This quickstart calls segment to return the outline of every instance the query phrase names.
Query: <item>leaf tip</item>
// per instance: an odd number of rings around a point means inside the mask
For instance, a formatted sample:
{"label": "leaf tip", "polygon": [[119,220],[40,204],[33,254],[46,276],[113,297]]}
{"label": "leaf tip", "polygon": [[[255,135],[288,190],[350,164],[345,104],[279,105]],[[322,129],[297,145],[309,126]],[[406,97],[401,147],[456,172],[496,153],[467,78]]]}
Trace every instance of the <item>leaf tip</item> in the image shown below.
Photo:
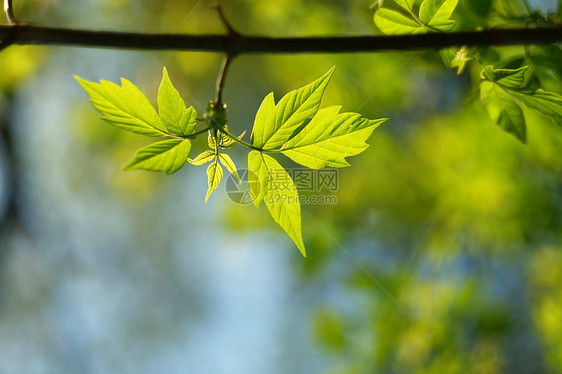
{"label": "leaf tip", "polygon": [[325,74],[326,80],[329,80],[332,76],[334,73],[336,69],[336,65],[335,65]]}

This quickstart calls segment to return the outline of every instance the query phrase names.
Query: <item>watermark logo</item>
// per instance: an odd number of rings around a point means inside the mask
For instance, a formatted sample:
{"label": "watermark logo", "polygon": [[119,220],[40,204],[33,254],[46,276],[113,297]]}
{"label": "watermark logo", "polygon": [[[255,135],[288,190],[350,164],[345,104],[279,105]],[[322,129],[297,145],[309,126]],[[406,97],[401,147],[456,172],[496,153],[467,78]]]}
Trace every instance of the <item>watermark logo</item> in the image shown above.
{"label": "watermark logo", "polygon": [[335,205],[337,202],[337,198],[334,193],[339,189],[339,174],[337,169],[325,169],[317,170],[305,168],[294,168],[289,170],[281,169],[269,169],[268,186],[261,186],[260,182],[257,175],[248,169],[241,169],[237,170],[240,180],[240,184],[235,176],[229,174],[226,180],[225,189],[228,198],[235,203],[241,205],[247,205],[252,203],[250,191],[250,186],[254,193],[258,194],[264,188],[274,192],[264,197],[268,203],[273,204],[279,203],[290,204],[299,203],[303,205]]}
{"label": "watermark logo", "polygon": [[251,184],[254,191],[260,191],[261,187],[260,182],[256,174],[247,169],[238,169],[237,172],[240,178],[240,184],[234,175],[229,174],[226,180],[225,189],[228,198],[233,202],[240,205],[247,205],[252,203],[252,199],[250,193],[250,186]]}

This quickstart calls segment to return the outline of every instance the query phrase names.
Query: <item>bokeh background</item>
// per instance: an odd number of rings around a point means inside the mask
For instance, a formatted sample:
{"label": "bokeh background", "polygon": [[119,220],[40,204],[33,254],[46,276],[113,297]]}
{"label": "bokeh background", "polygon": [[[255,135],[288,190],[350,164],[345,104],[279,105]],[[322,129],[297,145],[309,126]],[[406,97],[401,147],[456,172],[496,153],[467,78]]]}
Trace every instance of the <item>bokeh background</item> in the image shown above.
{"label": "bokeh background", "polygon": [[[334,65],[338,66],[322,105],[337,105],[370,118],[391,118],[374,132],[367,151],[351,160],[352,167],[340,171],[336,205],[303,205],[303,231],[309,257],[305,259],[264,209],[232,204],[221,185],[205,205],[206,170],[188,165],[172,176],[140,171],[122,172],[122,167],[148,139],[121,131],[103,123],[72,76],[117,81],[123,76],[136,83],[154,103],[163,65],[187,103],[202,112],[212,97],[221,55],[208,53],[148,52],[74,48],[11,46],[0,55],[0,373],[404,373],[561,373],[562,365],[562,131],[538,113],[527,111],[529,145],[523,145],[490,122],[473,86],[480,72],[476,66],[459,76],[444,67],[438,52],[325,55],[245,55],[234,60],[224,93],[232,132],[250,131],[256,109],[265,95],[274,90],[276,98],[317,78]],[[115,31],[224,33],[209,0],[13,0],[19,20],[38,25]],[[270,1],[224,0],[224,12],[241,33],[286,36],[375,34],[368,0],[282,0]],[[458,14],[464,28],[497,25],[496,9],[524,15],[522,3],[503,1],[460,2]],[[543,74],[552,92],[562,93],[562,67]],[[560,12],[560,1],[528,1],[538,12]],[[246,150],[235,148],[231,154],[239,167],[246,167]],[[500,57],[520,53],[522,47],[497,49]],[[545,58],[559,58],[559,48],[544,49]],[[194,142],[193,154],[207,147],[204,137]]]}

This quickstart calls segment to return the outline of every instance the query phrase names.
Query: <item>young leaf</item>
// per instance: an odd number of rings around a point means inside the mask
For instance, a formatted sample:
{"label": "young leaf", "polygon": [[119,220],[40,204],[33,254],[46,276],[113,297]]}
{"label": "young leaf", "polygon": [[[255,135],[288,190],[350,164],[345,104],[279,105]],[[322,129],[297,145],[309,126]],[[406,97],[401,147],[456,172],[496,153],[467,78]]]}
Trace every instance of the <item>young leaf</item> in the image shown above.
{"label": "young leaf", "polygon": [[202,165],[214,159],[215,155],[214,151],[208,150],[206,150],[200,154],[194,159],[189,159],[188,157],[187,161],[192,164],[197,166]]}
{"label": "young leaf", "polygon": [[398,34],[417,34],[426,32],[426,29],[420,24],[413,19],[406,16],[399,12],[384,8],[380,8],[374,15],[374,21],[376,26],[382,33],[391,35]]}
{"label": "young leaf", "polygon": [[458,3],[458,0],[424,0],[420,7],[419,15],[421,22],[426,25],[431,26],[442,31],[450,31],[455,25],[454,21],[451,21],[450,18]]}
{"label": "young leaf", "polygon": [[252,151],[249,156],[249,170],[259,177],[260,191],[252,191],[252,183],[249,183],[250,187],[250,195],[256,205],[259,206],[260,197],[264,199],[267,207],[272,217],[284,230],[298,247],[302,255],[306,257],[306,250],[302,239],[301,220],[301,212],[298,192],[294,183],[290,176],[282,166],[272,157],[256,151]]}
{"label": "young leaf", "polygon": [[368,146],[365,142],[376,128],[387,119],[372,120],[361,118],[360,114],[354,113],[344,113],[338,114],[341,107],[333,106],[318,111],[315,117],[296,135],[284,144],[281,149],[282,153],[296,162],[304,166],[315,169],[327,167],[345,167],[350,165],[344,158],[356,155],[365,150]]}
{"label": "young leaf", "polygon": [[[221,147],[225,148],[229,148],[235,145],[236,143],[236,141],[227,135],[223,133],[223,139]],[[244,130],[238,137],[238,139],[242,139],[246,132],[246,130]]]}
{"label": "young leaf", "polygon": [[169,134],[168,133],[160,118],[153,107],[148,100],[137,87],[126,79],[122,78],[122,87],[110,82],[102,80],[100,84],[87,81],[79,77],[74,77],[89,95],[92,103],[102,114],[102,118],[115,126],[125,130],[144,135],[158,137]]}
{"label": "young leaf", "polygon": [[238,175],[236,167],[233,161],[228,154],[219,154],[219,159],[222,165],[232,174],[236,177],[239,182],[240,184],[241,182],[239,175]]}
{"label": "young leaf", "polygon": [[166,69],[164,67],[162,80],[158,94],[158,106],[162,122],[171,133],[180,136],[185,136],[190,135],[196,132],[197,121],[196,123],[197,114],[193,107],[186,109],[185,103],[171,82]]}
{"label": "young leaf", "polygon": [[412,11],[415,0],[394,0],[394,2],[401,6],[403,8],[408,11]]}
{"label": "young leaf", "polygon": [[323,94],[330,79],[336,67],[334,67],[325,74],[315,81],[297,90],[292,91],[287,94],[275,106],[272,92],[267,96],[262,103],[256,115],[251,140],[253,146],[260,148],[273,149],[280,146],[284,143],[293,135],[294,131],[304,123],[312,118],[318,110]]}
{"label": "young leaf", "polygon": [[205,198],[205,203],[207,202],[210,195],[218,186],[223,175],[223,171],[221,166],[219,164],[217,159],[215,162],[211,163],[207,169],[208,181],[208,190],[207,194]]}
{"label": "young leaf", "polygon": [[215,137],[211,134],[209,134],[208,139],[208,144],[209,148],[214,149],[215,149],[216,144]]}
{"label": "young leaf", "polygon": [[138,151],[134,158],[125,168],[125,170],[142,169],[152,171],[163,171],[168,174],[172,174],[181,168],[185,163],[191,148],[191,141],[178,139],[170,139],[154,143]]}
{"label": "young leaf", "polygon": [[539,89],[533,92],[519,91],[513,91],[512,94],[529,107],[535,109],[545,115],[550,117],[558,126],[562,126],[562,96],[550,92],[546,92],[541,89]]}
{"label": "young leaf", "polygon": [[272,135],[275,124],[276,110],[273,91],[265,97],[257,111],[251,135],[251,144],[257,147],[261,148]]}
{"label": "young leaf", "polygon": [[254,204],[258,209],[260,204],[267,192],[268,176],[268,170],[261,153],[257,151],[251,151],[248,156],[248,168],[250,172],[248,177],[249,193]]}
{"label": "young leaf", "polygon": [[474,55],[473,50],[464,46],[460,48],[455,48],[457,47],[442,49],[440,52],[443,59],[444,64],[449,68],[457,68],[457,75],[462,74],[468,62],[473,59]]}
{"label": "young leaf", "polygon": [[420,7],[420,19],[423,23],[428,24],[433,19],[445,18],[446,19],[451,18],[459,0],[425,0]]}
{"label": "young leaf", "polygon": [[488,79],[506,88],[517,89],[524,83],[525,75],[528,70],[528,65],[517,69],[495,69],[491,66],[486,66],[484,70],[481,75],[484,79]]}
{"label": "young leaf", "polygon": [[484,81],[481,86],[481,99],[489,114],[493,121],[501,128],[505,131],[513,135],[522,142],[526,143],[526,127],[523,112],[520,106],[506,90],[493,82]]}
{"label": "young leaf", "polygon": [[536,90],[532,90],[522,87],[525,81],[525,75],[529,68],[525,66],[518,69],[495,69],[491,66],[487,66],[480,75],[485,79],[490,80],[503,89],[505,94],[503,96],[508,95],[511,100],[515,100],[519,103],[524,103],[527,107],[532,108],[551,118],[559,127],[562,123],[562,97],[554,93],[548,92],[541,89]]}

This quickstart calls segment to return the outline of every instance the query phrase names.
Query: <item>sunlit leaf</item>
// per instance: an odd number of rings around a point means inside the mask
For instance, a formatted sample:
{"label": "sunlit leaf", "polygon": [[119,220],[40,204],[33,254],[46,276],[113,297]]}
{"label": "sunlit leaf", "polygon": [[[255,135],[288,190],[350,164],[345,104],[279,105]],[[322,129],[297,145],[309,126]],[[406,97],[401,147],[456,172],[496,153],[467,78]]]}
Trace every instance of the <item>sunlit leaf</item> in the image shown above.
{"label": "sunlit leaf", "polygon": [[465,46],[459,48],[447,48],[440,50],[441,55],[443,59],[444,64],[449,68],[457,68],[457,75],[462,74],[468,62],[473,59],[474,55],[473,50]]}
{"label": "sunlit leaf", "polygon": [[[436,27],[440,29],[452,23],[454,27],[454,22],[449,20],[453,13],[458,3],[458,0],[425,0],[420,7],[419,15],[420,19],[424,24]],[[448,31],[447,29],[442,31]]]}
{"label": "sunlit leaf", "polygon": [[168,174],[172,174],[181,168],[185,163],[191,148],[191,144],[189,140],[174,139],[170,139],[154,143],[138,151],[134,158],[125,168],[126,170],[139,169],[154,171],[163,171]]}
{"label": "sunlit leaf", "polygon": [[250,196],[257,209],[260,203],[263,199],[267,191],[268,175],[268,170],[261,153],[257,151],[251,151],[248,156],[248,170],[250,171],[248,179],[249,190]]}
{"label": "sunlit leaf", "polygon": [[501,128],[505,131],[513,135],[525,144],[526,141],[526,127],[523,112],[521,108],[512,95],[503,88],[492,82],[484,81],[481,86],[481,99],[489,114],[493,121]]}
{"label": "sunlit leaf", "polygon": [[406,10],[411,11],[413,7],[415,0],[394,0],[395,3],[399,5]]}
{"label": "sunlit leaf", "polygon": [[309,168],[340,167],[350,166],[344,158],[356,155],[365,150],[368,146],[365,142],[376,128],[385,121],[384,119],[372,120],[361,118],[361,114],[353,113],[338,113],[341,107],[335,106],[319,110],[315,117],[294,137],[284,144],[281,149],[283,153],[294,161]]}
{"label": "sunlit leaf", "polygon": [[[225,148],[229,148],[233,146],[237,143],[236,140],[235,140],[231,138],[227,135],[223,133],[222,136],[222,143],[221,147]],[[238,137],[238,139],[242,139],[246,132],[246,130],[244,130]]]}
{"label": "sunlit leaf", "polygon": [[325,74],[315,81],[297,90],[292,91],[287,94],[274,106],[274,98],[272,93],[266,96],[259,109],[256,115],[251,140],[253,146],[266,149],[273,149],[280,146],[288,140],[298,128],[313,117],[316,113],[327,85],[335,69],[335,66]]}
{"label": "sunlit leaf", "polygon": [[184,102],[179,93],[172,84],[168,75],[166,68],[164,68],[162,80],[158,94],[158,106],[161,118],[163,123],[170,132],[179,136],[185,136],[190,135],[196,132],[197,120],[196,122],[197,114],[193,107],[188,108],[187,110]]}
{"label": "sunlit leaf", "polygon": [[396,34],[414,34],[427,32],[425,28],[413,19],[399,12],[384,8],[380,8],[374,15],[374,21],[377,27],[382,33],[391,35]]}
{"label": "sunlit leaf", "polygon": [[208,190],[207,194],[205,198],[206,203],[211,194],[218,186],[221,180],[223,175],[223,171],[221,166],[219,164],[217,159],[215,162],[211,163],[207,169],[208,181]]}
{"label": "sunlit leaf", "polygon": [[211,134],[209,134],[208,137],[208,144],[209,148],[214,149],[215,149],[216,144],[215,137]]}
{"label": "sunlit leaf", "polygon": [[117,127],[139,134],[158,137],[159,136],[167,135],[168,133],[160,118],[153,107],[148,100],[137,87],[126,79],[122,78],[122,87],[111,82],[102,80],[100,84],[87,81],[79,77],[74,77],[89,95],[92,103],[102,114],[102,118]]}
{"label": "sunlit leaf", "polygon": [[219,154],[219,159],[221,164],[232,174],[237,178],[238,182],[241,182],[240,178],[237,172],[237,169],[233,161],[228,154]]}
{"label": "sunlit leaf", "polygon": [[214,159],[215,158],[215,154],[214,152],[210,150],[206,150],[200,154],[194,159],[187,159],[188,162],[194,165],[202,165]]}
{"label": "sunlit leaf", "polygon": [[298,247],[304,257],[306,253],[302,238],[301,225],[301,212],[298,192],[294,183],[287,171],[272,157],[256,151],[252,151],[249,155],[248,169],[259,179],[253,183],[249,183],[250,187],[250,195],[256,207],[263,198],[272,217],[284,230]]}

